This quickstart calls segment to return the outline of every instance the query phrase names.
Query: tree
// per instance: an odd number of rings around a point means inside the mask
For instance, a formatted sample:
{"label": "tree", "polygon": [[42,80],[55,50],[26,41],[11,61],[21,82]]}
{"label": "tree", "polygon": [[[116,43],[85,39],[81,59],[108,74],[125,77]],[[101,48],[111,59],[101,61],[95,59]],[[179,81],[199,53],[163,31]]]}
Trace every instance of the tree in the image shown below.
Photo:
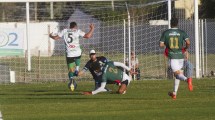
{"label": "tree", "polygon": [[199,11],[200,17],[201,18],[215,18],[215,11],[214,13],[215,9],[215,0],[201,0],[200,13]]}

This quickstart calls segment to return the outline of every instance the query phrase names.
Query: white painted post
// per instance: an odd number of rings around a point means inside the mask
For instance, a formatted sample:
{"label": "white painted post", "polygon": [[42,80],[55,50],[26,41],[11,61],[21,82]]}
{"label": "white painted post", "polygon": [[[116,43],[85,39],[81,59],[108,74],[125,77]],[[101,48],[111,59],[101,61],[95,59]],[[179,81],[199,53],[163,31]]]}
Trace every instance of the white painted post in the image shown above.
{"label": "white painted post", "polygon": [[50,2],[50,16],[52,20],[54,17],[53,4],[53,2]]}
{"label": "white painted post", "polygon": [[207,35],[207,20],[205,18],[205,49],[206,47],[205,52],[205,62],[206,62],[205,66],[206,70],[205,68],[205,73],[208,74],[207,67],[207,61],[208,63],[207,54],[208,56],[207,49],[207,38],[208,40]]}
{"label": "white painted post", "polygon": [[170,23],[171,17],[171,13],[172,15],[171,10],[171,0],[168,0],[168,26],[169,30],[171,27]]}
{"label": "white painted post", "polygon": [[202,42],[201,40],[202,52],[202,76],[206,75],[205,74],[205,68],[204,63],[205,65],[205,61],[204,48],[205,50],[204,45],[204,22],[202,18],[201,21],[201,32],[202,36],[201,34],[202,39],[201,37]]}
{"label": "white painted post", "polygon": [[128,54],[129,58],[128,56],[129,62],[129,67],[131,67],[131,54],[130,56],[131,50],[131,28],[130,15],[129,10],[126,2],[127,11],[128,17],[128,32],[129,46],[129,56]]}
{"label": "white painted post", "polygon": [[198,19],[199,19],[198,12],[198,0],[194,0],[194,10],[195,8],[194,13],[194,17],[195,21],[194,19],[195,23],[194,22],[195,26],[195,52],[196,66],[195,64],[196,70],[196,78],[200,78],[199,65],[199,34]]}
{"label": "white painted post", "polygon": [[[136,33],[135,28],[135,19],[133,17],[133,41],[134,39],[133,44],[133,50],[135,58],[134,57],[134,62],[136,65],[136,52],[135,48],[136,44],[135,46],[136,42],[135,44],[136,40],[136,36],[135,31]],[[133,71],[135,71],[135,66],[133,66]],[[134,80],[136,80],[136,75],[134,75]],[[129,52],[129,54],[130,54],[130,53]]]}
{"label": "white painted post", "polygon": [[29,26],[30,21],[29,12],[29,2],[26,2],[26,32],[27,46],[28,61],[28,71],[31,71],[31,55],[30,48],[31,50],[30,44],[30,42],[29,37],[30,39],[29,34],[30,34],[29,29],[30,31]]}
{"label": "white painted post", "polygon": [[126,24],[125,19],[123,20],[124,24],[124,65],[126,61]]}
{"label": "white painted post", "polygon": [[11,83],[15,83],[15,71],[10,71],[10,81]]}

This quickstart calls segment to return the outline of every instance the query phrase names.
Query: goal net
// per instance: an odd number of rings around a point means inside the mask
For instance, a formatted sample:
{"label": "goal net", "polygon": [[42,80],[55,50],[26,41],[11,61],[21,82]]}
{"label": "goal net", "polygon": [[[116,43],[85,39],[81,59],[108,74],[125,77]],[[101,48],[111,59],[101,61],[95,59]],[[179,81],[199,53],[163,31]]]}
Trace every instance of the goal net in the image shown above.
{"label": "goal net", "polygon": [[[1,82],[9,82],[9,71],[15,71],[15,76],[16,82],[34,82],[57,81],[66,81],[68,78],[68,72],[65,57],[65,48],[63,40],[57,41],[52,40],[48,35],[52,32],[60,31],[64,28],[68,28],[70,22],[75,21],[80,29],[86,32],[89,32],[89,26],[92,22],[95,26],[95,30],[92,38],[80,40],[83,50],[80,69],[82,69],[89,59],[89,51],[94,48],[97,53],[97,56],[104,56],[112,61],[125,62],[125,59],[129,57],[129,52],[134,51],[139,62],[139,64],[141,79],[165,79],[167,76],[168,65],[163,55],[163,50],[159,48],[159,40],[162,32],[168,28],[168,8],[166,0],[158,0],[150,3],[134,2],[115,1],[114,4],[110,2],[46,2],[30,3],[30,22],[28,31],[29,36],[27,41],[26,26],[26,3],[1,3],[0,14],[1,14],[0,33],[0,74],[1,78]],[[193,10],[193,6],[190,11],[190,16],[187,17],[187,11],[177,6],[176,1],[172,1],[172,14],[179,18],[179,27],[185,30],[190,36],[192,42],[194,42],[194,33]],[[85,76],[76,78],[83,80],[92,80],[88,71]],[[191,48],[191,60],[194,65],[194,43]],[[182,2],[185,0],[177,0]],[[29,58],[31,64],[29,65]]]}

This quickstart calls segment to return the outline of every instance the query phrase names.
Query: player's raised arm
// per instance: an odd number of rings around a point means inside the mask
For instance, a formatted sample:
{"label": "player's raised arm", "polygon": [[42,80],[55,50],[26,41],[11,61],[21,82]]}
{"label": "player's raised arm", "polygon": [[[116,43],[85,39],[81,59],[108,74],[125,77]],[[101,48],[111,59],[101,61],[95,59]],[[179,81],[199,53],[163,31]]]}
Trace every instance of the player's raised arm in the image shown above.
{"label": "player's raised arm", "polygon": [[90,31],[83,36],[83,38],[87,38],[87,39],[92,37],[94,30],[94,26],[95,25],[91,24],[90,24],[89,28],[90,26]]}
{"label": "player's raised arm", "polygon": [[55,40],[59,40],[61,38],[57,35],[55,36],[51,33],[50,32],[49,37]]}

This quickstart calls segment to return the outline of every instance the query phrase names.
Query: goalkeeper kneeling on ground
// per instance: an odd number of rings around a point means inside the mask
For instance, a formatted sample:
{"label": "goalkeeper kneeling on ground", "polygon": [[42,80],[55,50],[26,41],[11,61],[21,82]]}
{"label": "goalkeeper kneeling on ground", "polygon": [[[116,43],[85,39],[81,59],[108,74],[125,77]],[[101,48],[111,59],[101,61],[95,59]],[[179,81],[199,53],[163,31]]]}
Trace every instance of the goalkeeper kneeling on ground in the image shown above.
{"label": "goalkeeper kneeling on ground", "polygon": [[85,92],[82,94],[87,95],[93,95],[102,92],[106,92],[107,90],[105,88],[106,84],[110,82],[114,82],[118,84],[119,84],[119,88],[117,92],[119,94],[125,94],[128,86],[131,80],[131,78],[122,70],[125,69],[133,74],[132,73],[131,69],[124,64],[119,62],[115,62],[109,61],[111,62],[107,62],[105,66],[102,69],[98,62],[95,62],[91,64],[94,71],[95,72],[103,72],[101,82],[101,86],[95,90],[91,92]]}

